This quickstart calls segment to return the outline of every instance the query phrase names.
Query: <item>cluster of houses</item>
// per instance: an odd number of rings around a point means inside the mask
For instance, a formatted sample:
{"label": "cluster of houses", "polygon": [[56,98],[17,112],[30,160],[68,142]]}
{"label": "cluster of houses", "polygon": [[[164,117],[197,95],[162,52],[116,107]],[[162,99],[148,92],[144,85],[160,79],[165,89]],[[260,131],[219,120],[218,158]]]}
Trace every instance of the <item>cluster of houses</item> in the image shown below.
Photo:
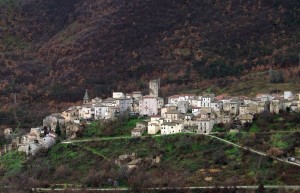
{"label": "cluster of houses", "polygon": [[[209,134],[215,124],[224,123],[224,124],[236,121],[241,123],[252,122],[254,114],[260,113],[268,111],[272,113],[278,114],[281,110],[300,111],[300,94],[294,94],[290,91],[286,91],[282,94],[258,94],[253,99],[245,96],[230,96],[226,94],[216,96],[212,94],[194,95],[196,94],[179,94],[168,97],[166,101],[159,96],[160,80],[156,79],[149,82],[149,95],[143,95],[139,90],[128,94],[120,92],[113,92],[111,98],[102,99],[98,97],[90,100],[87,90],[84,96],[82,106],[74,106],[59,114],[53,114],[44,120],[44,125],[54,129],[57,123],[65,125],[72,125],[73,129],[83,121],[98,120],[102,121],[115,119],[125,113],[133,115],[137,115],[143,117],[149,117],[143,123],[139,123],[132,131],[132,136],[135,137],[141,136],[146,130],[149,135],[159,134],[164,135],[179,133],[187,130],[204,134]],[[47,119],[52,120],[54,121],[46,121]]]}
{"label": "cluster of houses", "polygon": [[254,114],[260,113],[268,111],[277,115],[281,110],[300,111],[300,94],[295,95],[290,91],[284,91],[284,94],[257,94],[255,98],[251,98],[243,96],[237,96],[233,97],[225,94],[217,96],[213,94],[204,94],[200,96],[192,94],[181,94],[168,97],[168,103],[163,106],[160,110],[160,113],[155,115],[149,115],[150,119],[148,122],[148,134],[156,134],[160,131],[161,135],[164,135],[182,132],[184,129],[188,129],[198,133],[209,134],[215,124],[224,123],[224,124],[236,121],[241,123],[252,122]]}
{"label": "cluster of houses", "polygon": [[28,155],[34,155],[43,149],[47,149],[53,146],[56,142],[57,135],[54,132],[50,131],[45,127],[37,127],[35,128],[31,128],[30,132],[20,137],[13,137],[11,128],[8,128],[4,130],[4,136],[7,138],[12,138],[11,143],[9,144],[4,145],[3,149],[0,152],[0,156],[12,150],[17,150],[23,152],[24,152]]}
{"label": "cluster of houses", "polygon": [[93,120],[97,120],[104,121],[116,119],[125,114],[135,115],[148,118],[143,123],[138,123],[131,133],[132,137],[138,137],[147,131],[149,135],[159,134],[164,135],[179,133],[187,130],[203,134],[210,134],[215,124],[224,123],[224,124],[236,121],[241,123],[252,122],[254,114],[261,113],[267,111],[277,114],[282,110],[296,111],[300,112],[300,94],[294,94],[290,91],[286,91],[282,94],[258,94],[253,99],[245,96],[230,96],[226,94],[216,96],[213,94],[202,94],[201,96],[193,94],[179,94],[168,97],[166,101],[159,96],[160,79],[149,81],[149,95],[143,95],[139,90],[128,94],[120,92],[113,92],[111,98],[102,99],[98,98],[90,99],[87,89],[84,96],[82,105],[71,107],[61,113],[57,113],[47,116],[43,121],[43,126],[31,129],[29,133],[21,137],[13,139],[13,143],[4,148],[7,151],[14,148],[32,155],[36,154],[41,148],[48,148],[55,144],[56,138],[55,130],[58,126],[64,129],[65,133],[68,138],[72,138],[76,137],[76,132],[82,130],[82,122],[88,123]]}

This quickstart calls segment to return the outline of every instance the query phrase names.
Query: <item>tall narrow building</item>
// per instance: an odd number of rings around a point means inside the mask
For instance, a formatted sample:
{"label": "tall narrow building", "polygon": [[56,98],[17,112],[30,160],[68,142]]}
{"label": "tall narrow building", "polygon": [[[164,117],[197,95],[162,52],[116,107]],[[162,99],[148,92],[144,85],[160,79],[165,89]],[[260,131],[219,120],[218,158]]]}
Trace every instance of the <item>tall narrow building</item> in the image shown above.
{"label": "tall narrow building", "polygon": [[88,104],[89,102],[89,98],[88,91],[87,88],[83,99],[83,104]]}
{"label": "tall narrow building", "polygon": [[149,95],[152,97],[158,97],[159,93],[160,81],[160,79],[154,79],[156,80],[151,80],[149,83]]}

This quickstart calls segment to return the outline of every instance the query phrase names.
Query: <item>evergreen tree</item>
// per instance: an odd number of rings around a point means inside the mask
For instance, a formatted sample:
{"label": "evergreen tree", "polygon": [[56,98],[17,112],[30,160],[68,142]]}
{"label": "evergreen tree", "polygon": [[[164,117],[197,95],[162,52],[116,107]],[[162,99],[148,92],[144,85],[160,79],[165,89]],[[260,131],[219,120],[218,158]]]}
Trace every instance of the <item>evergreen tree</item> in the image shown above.
{"label": "evergreen tree", "polygon": [[57,121],[57,124],[55,129],[55,133],[59,136],[61,135],[61,128],[59,124],[59,121]]}

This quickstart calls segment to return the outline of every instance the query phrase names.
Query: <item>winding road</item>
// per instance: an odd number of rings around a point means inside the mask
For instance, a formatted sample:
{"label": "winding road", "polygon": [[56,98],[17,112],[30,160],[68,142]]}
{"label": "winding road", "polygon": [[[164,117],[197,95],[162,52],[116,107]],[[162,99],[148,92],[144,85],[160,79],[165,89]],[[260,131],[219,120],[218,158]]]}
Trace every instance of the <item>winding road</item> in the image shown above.
{"label": "winding road", "polygon": [[[289,164],[300,167],[300,165],[299,163],[287,161],[287,160],[272,156],[267,155],[267,153],[255,150],[252,148],[246,147],[229,141],[213,135],[209,134],[201,134],[189,133],[187,134],[201,135],[210,137],[223,142],[239,148],[245,150],[249,151],[256,154],[267,157]],[[104,141],[113,140],[126,139],[130,139],[133,137],[129,136],[119,136],[117,137],[107,137],[97,138],[83,139],[66,141],[60,142],[63,144],[84,143],[82,142]],[[150,137],[162,137],[162,135],[153,135]],[[146,138],[150,136],[148,136],[143,136],[140,138]]]}
{"label": "winding road", "polygon": [[223,142],[239,148],[242,149],[247,150],[251,152],[262,156],[269,157],[270,157],[276,160],[289,164],[294,165],[300,167],[300,164],[295,162],[291,162],[283,159],[272,156],[267,155],[265,152],[258,151],[251,148],[250,148],[236,144],[227,140],[221,138],[213,135],[205,135],[215,139],[219,140]]}

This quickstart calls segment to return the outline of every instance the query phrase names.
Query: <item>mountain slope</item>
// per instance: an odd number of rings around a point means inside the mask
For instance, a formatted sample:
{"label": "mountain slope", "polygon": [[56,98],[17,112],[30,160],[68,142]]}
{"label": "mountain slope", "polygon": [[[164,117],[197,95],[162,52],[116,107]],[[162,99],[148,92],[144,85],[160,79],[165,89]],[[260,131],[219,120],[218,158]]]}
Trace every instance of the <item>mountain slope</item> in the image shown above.
{"label": "mountain slope", "polygon": [[131,91],[139,89],[146,91],[148,79],[161,77],[163,85],[162,95],[166,95],[178,90],[202,87],[203,84],[224,83],[239,81],[239,77],[255,71],[267,70],[271,66],[282,69],[286,75],[287,83],[292,79],[299,80],[298,53],[300,49],[300,27],[300,2],[296,0],[287,1],[269,0],[262,1],[234,0],[221,1],[217,0],[200,1],[192,0],[169,1],[149,0],[77,0],[55,1],[35,0],[1,0],[0,40],[1,84],[0,90],[3,103],[8,103],[11,92],[17,92],[20,99],[27,102],[34,101],[46,102],[50,100],[56,103],[80,101],[85,88],[89,88],[93,95],[107,95],[113,90]]}

